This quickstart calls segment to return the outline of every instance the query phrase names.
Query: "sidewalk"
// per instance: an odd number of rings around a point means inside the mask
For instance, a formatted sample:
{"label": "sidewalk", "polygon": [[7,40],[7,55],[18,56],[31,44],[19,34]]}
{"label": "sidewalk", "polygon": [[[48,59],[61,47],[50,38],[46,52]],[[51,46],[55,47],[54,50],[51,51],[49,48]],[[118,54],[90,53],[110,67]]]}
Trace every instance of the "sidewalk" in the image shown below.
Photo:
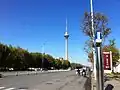
{"label": "sidewalk", "polygon": [[113,90],[120,90],[120,81],[118,81],[114,79],[111,80],[106,82],[105,85],[106,86],[108,84],[110,84],[114,86]]}
{"label": "sidewalk", "polygon": [[97,90],[96,87],[96,81],[95,81],[93,73],[91,75],[91,90]]}
{"label": "sidewalk", "polygon": [[[104,88],[107,87],[108,84],[112,85],[114,87],[113,90],[120,90],[120,80],[111,79],[107,81],[104,83]],[[93,74],[91,78],[92,79],[91,82],[92,86],[90,87],[92,87],[91,90],[97,90],[96,85],[96,81],[94,79]]]}

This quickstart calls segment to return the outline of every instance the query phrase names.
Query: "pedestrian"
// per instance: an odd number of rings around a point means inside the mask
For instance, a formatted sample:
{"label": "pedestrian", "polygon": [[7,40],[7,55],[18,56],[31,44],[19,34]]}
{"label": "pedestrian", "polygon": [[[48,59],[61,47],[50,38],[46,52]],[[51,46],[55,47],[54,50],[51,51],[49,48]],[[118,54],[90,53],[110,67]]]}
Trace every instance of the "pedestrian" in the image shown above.
{"label": "pedestrian", "polygon": [[76,74],[80,75],[80,72],[79,67],[76,72]]}

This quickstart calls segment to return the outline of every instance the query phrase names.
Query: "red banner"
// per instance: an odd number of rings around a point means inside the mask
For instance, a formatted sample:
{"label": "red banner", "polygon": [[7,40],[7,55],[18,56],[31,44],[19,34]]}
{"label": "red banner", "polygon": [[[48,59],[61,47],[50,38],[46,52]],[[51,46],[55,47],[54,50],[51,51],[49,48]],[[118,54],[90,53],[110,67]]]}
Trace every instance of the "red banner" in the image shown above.
{"label": "red banner", "polygon": [[111,62],[110,57],[110,53],[103,53],[104,61],[104,70],[111,70]]}

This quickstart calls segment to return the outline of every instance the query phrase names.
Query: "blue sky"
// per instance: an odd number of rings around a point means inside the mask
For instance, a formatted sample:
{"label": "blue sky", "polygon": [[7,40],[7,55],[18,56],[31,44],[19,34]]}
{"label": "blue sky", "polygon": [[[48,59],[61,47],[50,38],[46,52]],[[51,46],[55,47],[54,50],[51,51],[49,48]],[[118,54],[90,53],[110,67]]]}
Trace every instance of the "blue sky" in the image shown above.
{"label": "blue sky", "polygon": [[[0,41],[6,44],[11,44],[15,46],[19,46],[23,48],[27,49],[30,51],[37,52],[41,52],[43,43],[45,42],[45,52],[50,54],[54,56],[55,57],[64,57],[64,42],[65,22],[67,16],[68,22],[68,30],[70,35],[69,40],[69,56],[73,58],[71,60],[75,62],[79,62],[84,64],[87,63],[87,56],[83,49],[85,40],[87,39],[81,31],[80,26],[82,21],[83,15],[85,11],[90,11],[89,0],[0,0]],[[109,26],[112,30],[112,34],[108,37],[110,38],[108,39],[115,38],[117,43],[117,47],[119,47],[120,45],[119,38],[120,30],[120,22],[119,18],[120,14],[119,10],[120,2],[119,0],[93,0],[94,2],[94,10],[97,12],[101,12],[108,16],[109,20]]]}

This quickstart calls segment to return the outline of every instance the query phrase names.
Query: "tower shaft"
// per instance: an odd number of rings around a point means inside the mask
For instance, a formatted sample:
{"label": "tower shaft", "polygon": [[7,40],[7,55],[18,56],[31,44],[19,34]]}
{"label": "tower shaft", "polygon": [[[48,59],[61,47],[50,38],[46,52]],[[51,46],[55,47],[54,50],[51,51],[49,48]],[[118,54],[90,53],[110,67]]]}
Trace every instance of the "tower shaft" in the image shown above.
{"label": "tower shaft", "polygon": [[68,30],[67,25],[67,18],[66,21],[66,31],[64,35],[65,39],[65,60],[68,60],[68,40],[69,36],[68,32],[67,28]]}
{"label": "tower shaft", "polygon": [[65,38],[65,60],[68,60],[68,38]]}

